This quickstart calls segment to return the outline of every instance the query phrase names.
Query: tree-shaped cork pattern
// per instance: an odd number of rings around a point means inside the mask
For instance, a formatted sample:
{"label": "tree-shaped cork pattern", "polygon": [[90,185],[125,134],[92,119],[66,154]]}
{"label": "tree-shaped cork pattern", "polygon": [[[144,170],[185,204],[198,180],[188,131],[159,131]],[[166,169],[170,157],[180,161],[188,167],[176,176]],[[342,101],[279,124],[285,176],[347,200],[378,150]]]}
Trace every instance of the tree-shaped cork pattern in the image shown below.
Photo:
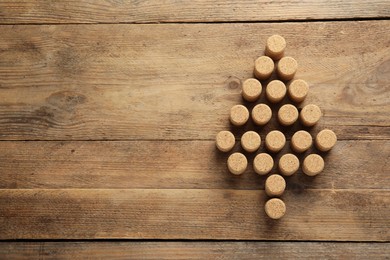
{"label": "tree-shaped cork pattern", "polygon": [[[336,135],[331,129],[323,129],[313,138],[310,132],[310,128],[317,124],[322,116],[322,111],[316,104],[301,105],[309,93],[309,85],[305,80],[294,78],[298,69],[298,62],[292,57],[284,56],[287,44],[285,39],[279,35],[273,35],[266,40],[265,55],[257,58],[254,63],[254,78],[245,79],[242,84],[242,99],[247,103],[254,104],[250,110],[246,104],[235,104],[230,111],[230,122],[235,129],[245,126],[250,119],[255,127],[264,128],[272,119],[272,113],[277,113],[276,119],[278,123],[279,129],[273,129],[266,134],[263,141],[258,132],[253,129],[238,137],[242,151],[231,153],[227,160],[227,168],[233,178],[238,178],[246,171],[248,164],[252,163],[254,172],[265,177],[265,192],[270,198],[265,204],[264,209],[266,214],[272,219],[281,219],[288,210],[282,198],[288,182],[284,181],[286,177],[296,174],[300,167],[306,176],[315,176],[321,173],[325,167],[325,163],[320,153],[327,152],[333,148],[338,140]],[[216,147],[222,152],[231,152],[236,144],[236,137],[229,130],[222,130],[216,136]],[[291,151],[278,156],[286,145],[285,129],[298,124],[306,129],[297,130],[292,136],[290,143]],[[256,153],[252,162],[248,162],[247,153]],[[265,97],[269,103],[260,102],[261,96]],[[305,156],[301,164],[298,157]],[[313,149],[317,149],[318,153],[310,153]],[[271,172],[276,164],[277,172]],[[280,104],[287,99],[291,102]],[[276,79],[271,79],[272,75],[277,75]],[[274,107],[279,108],[273,112]]]}

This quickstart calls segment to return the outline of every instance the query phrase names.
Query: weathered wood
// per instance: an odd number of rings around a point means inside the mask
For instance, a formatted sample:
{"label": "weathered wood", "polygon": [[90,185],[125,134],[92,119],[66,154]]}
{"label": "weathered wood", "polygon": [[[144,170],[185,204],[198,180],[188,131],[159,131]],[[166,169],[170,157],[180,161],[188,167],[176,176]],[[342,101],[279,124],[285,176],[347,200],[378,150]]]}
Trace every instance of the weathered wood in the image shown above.
{"label": "weathered wood", "polygon": [[275,222],[266,217],[263,208],[266,198],[263,191],[250,190],[158,189],[134,189],[130,190],[110,189],[92,190],[72,189],[54,190],[0,190],[0,239],[89,239],[96,238],[163,239],[231,239],[254,240],[304,240],[367,241],[388,241],[390,237],[390,230],[387,228],[390,224],[389,214],[390,190],[320,190],[288,191],[283,197],[287,205],[287,215],[281,220]]}
{"label": "weathered wood", "polygon": [[0,258],[5,259],[38,259],[42,258],[69,259],[88,259],[92,258],[105,259],[189,259],[294,259],[310,259],[321,257],[328,259],[386,259],[390,254],[390,246],[386,243],[339,243],[317,242],[129,242],[122,242],[4,242],[0,243]]}
{"label": "weathered wood", "polygon": [[[325,115],[317,128],[329,127],[334,129],[340,139],[390,139],[389,119],[390,103],[390,39],[387,35],[390,21],[372,21],[367,22],[342,22],[255,24],[176,24],[154,25],[97,25],[1,26],[0,51],[0,140],[11,140],[162,139],[213,139],[218,130],[229,128],[228,115],[231,106],[241,102],[240,91],[240,81],[251,76],[254,59],[262,54],[266,38],[273,33],[279,33],[287,39],[288,45],[287,54],[297,58],[300,67],[296,77],[306,79],[312,87],[307,102],[317,103],[323,110]],[[271,123],[265,130],[276,128],[276,123]]]}
{"label": "weathered wood", "polygon": [[[229,153],[223,154],[217,150],[213,141],[113,141],[47,142],[26,142],[2,141],[0,155],[0,188],[14,189],[35,188],[142,188],[229,189],[264,189],[265,177],[258,176],[252,169],[253,154],[248,156],[250,164],[246,173],[239,177],[232,176],[227,170],[226,161]],[[390,185],[390,179],[387,175],[390,171],[390,141],[340,141],[331,152],[324,156],[326,164],[325,171],[315,178],[308,177],[299,170],[294,176],[287,178],[287,189],[305,189],[310,188],[317,189],[387,189]],[[276,163],[281,155],[291,151],[288,144],[285,149],[274,159]],[[237,141],[235,150],[241,150],[240,145]],[[273,172],[277,172],[276,165]],[[261,150],[265,149],[263,143]]]}
{"label": "weathered wood", "polygon": [[388,1],[384,0],[365,1],[361,0],[346,0],[342,1],[334,0],[282,1],[273,1],[269,0],[253,1],[244,0],[236,1],[226,1],[196,0],[191,2],[170,0],[162,2],[157,0],[147,1],[96,1],[92,0],[82,1],[72,0],[53,2],[42,0],[25,0],[21,1],[0,1],[0,23],[14,24],[19,23],[123,23],[174,22],[209,22],[232,21],[252,21],[324,19],[363,18],[375,18],[390,17],[390,6]]}

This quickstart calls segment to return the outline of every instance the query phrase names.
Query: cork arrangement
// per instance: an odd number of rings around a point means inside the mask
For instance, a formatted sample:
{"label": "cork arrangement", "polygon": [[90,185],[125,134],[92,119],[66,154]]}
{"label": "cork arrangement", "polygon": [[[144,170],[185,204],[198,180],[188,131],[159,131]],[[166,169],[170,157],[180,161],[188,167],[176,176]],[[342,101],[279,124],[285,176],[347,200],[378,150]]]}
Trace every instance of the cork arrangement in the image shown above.
{"label": "cork arrangement", "polygon": [[[240,138],[240,146],[243,152],[235,152],[229,155],[227,161],[227,167],[230,173],[236,176],[240,176],[246,172],[249,162],[246,154],[255,153],[252,164],[255,173],[265,177],[265,193],[269,197],[264,206],[264,210],[267,216],[272,219],[280,219],[287,213],[287,207],[282,198],[285,190],[289,186],[285,179],[295,174],[301,169],[303,174],[310,176],[316,176],[324,170],[325,164],[322,154],[329,152],[335,145],[337,141],[337,135],[330,129],[324,129],[312,136],[310,129],[317,124],[322,116],[321,108],[314,104],[303,104],[309,92],[309,85],[304,79],[296,79],[295,75],[298,69],[298,63],[293,57],[285,56],[286,42],[281,35],[273,35],[267,39],[264,55],[256,59],[254,63],[254,78],[245,79],[242,83],[242,99],[254,105],[251,111],[244,105],[240,104],[234,105],[230,111],[230,122],[233,127],[242,127],[252,120],[255,126],[263,127],[271,121],[273,112],[272,108],[287,99],[286,104],[281,105],[278,110],[274,112],[279,128],[268,132],[263,138],[255,131],[246,131]],[[226,153],[231,152],[236,144],[236,138],[232,132],[225,130],[219,132],[216,137],[216,145],[219,150]],[[300,125],[303,129],[295,132],[289,141],[290,152],[277,156],[288,143],[283,129],[296,125]],[[259,102],[262,93],[265,97],[269,104]],[[276,75],[277,79],[271,79],[272,75]]]}

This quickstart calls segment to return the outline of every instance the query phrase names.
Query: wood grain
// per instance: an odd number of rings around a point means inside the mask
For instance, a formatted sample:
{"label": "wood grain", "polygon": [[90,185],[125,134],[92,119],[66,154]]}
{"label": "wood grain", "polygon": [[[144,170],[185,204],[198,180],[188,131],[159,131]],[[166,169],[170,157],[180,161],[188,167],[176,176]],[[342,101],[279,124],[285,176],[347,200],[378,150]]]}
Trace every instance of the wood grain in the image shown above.
{"label": "wood grain", "polygon": [[253,21],[327,19],[362,18],[381,18],[390,16],[390,5],[388,1],[382,0],[365,1],[361,0],[347,0],[341,1],[331,0],[283,1],[273,1],[269,0],[253,1],[246,0],[234,1],[224,1],[196,0],[191,2],[170,0],[162,2],[157,0],[147,1],[97,1],[89,0],[83,1],[71,0],[56,2],[41,0],[4,1],[0,1],[0,23],[16,24],[21,23],[138,23],[161,22],[209,22],[232,21]]}
{"label": "wood grain", "polygon": [[[149,188],[172,189],[176,188],[193,189],[264,189],[265,178],[255,174],[252,168],[253,154],[248,156],[250,164],[247,171],[240,177],[234,177],[228,171],[226,165],[228,154],[218,152],[213,141],[127,141],[63,142],[44,141],[40,142],[26,142],[2,141],[0,155],[0,188],[10,189],[37,188],[83,188],[87,189],[100,188]],[[294,176],[287,178],[287,189],[301,190],[306,189],[388,189],[390,185],[390,179],[387,175],[390,171],[390,141],[340,141],[329,154],[324,155],[326,166],[324,172],[315,178],[308,177],[299,170]],[[275,159],[276,163],[281,155],[291,151],[288,145]],[[240,145],[237,141],[235,150],[241,150]],[[278,172],[276,165],[273,172]],[[301,162],[304,156],[300,156]]]}
{"label": "wood grain", "polygon": [[47,259],[90,259],[91,257],[101,259],[156,259],[160,260],[165,259],[272,259],[278,258],[289,259],[312,259],[317,256],[322,256],[328,259],[387,259],[390,254],[390,248],[388,243],[338,243],[316,242],[127,242],[121,241],[119,242],[4,242],[0,243],[0,258],[7,259],[37,259],[42,258]]}
{"label": "wood grain", "polygon": [[285,240],[390,241],[390,230],[387,228],[390,224],[389,214],[390,190],[321,190],[289,191],[283,197],[287,205],[287,213],[283,219],[275,222],[266,217],[263,208],[266,198],[264,191],[248,190],[179,189],[171,190],[154,189],[106,190],[61,189],[51,190],[12,190],[2,189],[0,193],[0,239],[98,239],[117,238],[140,239],[200,239]]}
{"label": "wood grain", "polygon": [[[307,102],[313,102],[322,108],[325,115],[316,130],[326,127],[333,128],[340,139],[390,139],[390,122],[388,117],[390,110],[390,39],[387,35],[390,21],[371,21],[367,22],[344,22],[241,24],[175,24],[143,25],[62,25],[40,26],[0,26],[1,35],[0,42],[0,140],[78,140],[203,139],[212,140],[218,131],[229,128],[228,115],[231,106],[241,102],[240,91],[241,81],[252,76],[253,62],[263,51],[266,38],[275,33],[283,35],[289,44],[286,54],[296,58],[300,66],[297,77],[307,80],[311,87]],[[275,122],[262,129],[256,128],[264,133],[279,126]]]}

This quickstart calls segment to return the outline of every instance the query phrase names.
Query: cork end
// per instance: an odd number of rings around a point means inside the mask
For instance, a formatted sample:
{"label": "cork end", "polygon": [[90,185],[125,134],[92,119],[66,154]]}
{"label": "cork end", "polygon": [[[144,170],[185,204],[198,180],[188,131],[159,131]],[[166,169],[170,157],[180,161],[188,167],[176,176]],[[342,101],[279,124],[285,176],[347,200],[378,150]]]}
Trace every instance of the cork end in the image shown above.
{"label": "cork end", "polygon": [[276,198],[271,198],[273,199],[268,200],[265,205],[265,211],[269,218],[270,217],[272,219],[279,219],[283,217],[285,215],[286,211],[286,206],[284,202],[280,199]]}

